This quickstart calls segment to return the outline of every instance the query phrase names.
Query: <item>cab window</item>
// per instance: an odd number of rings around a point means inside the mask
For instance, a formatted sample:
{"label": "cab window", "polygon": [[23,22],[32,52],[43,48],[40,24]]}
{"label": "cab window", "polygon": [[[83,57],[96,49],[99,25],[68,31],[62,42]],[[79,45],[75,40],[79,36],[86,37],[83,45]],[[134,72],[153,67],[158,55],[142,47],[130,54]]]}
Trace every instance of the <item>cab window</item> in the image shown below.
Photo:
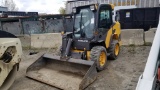
{"label": "cab window", "polygon": [[106,6],[104,9],[104,7],[100,9],[99,16],[99,28],[108,28],[109,29],[112,24],[112,20],[111,11],[109,8],[108,10]]}

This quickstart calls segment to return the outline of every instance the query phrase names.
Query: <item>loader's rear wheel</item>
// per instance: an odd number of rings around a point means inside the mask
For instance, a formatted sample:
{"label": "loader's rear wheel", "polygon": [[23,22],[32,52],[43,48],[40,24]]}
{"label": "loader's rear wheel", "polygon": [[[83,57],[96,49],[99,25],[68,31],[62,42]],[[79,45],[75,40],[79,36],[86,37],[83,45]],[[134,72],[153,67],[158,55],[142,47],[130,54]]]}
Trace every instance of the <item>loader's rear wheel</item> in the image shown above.
{"label": "loader's rear wheel", "polygon": [[120,52],[120,47],[118,41],[119,40],[114,40],[111,44],[110,48],[109,49],[109,54],[110,52],[109,59],[114,60],[116,60]]}
{"label": "loader's rear wheel", "polygon": [[92,48],[91,53],[91,60],[96,61],[97,66],[97,70],[100,71],[104,69],[106,65],[107,59],[107,52],[105,47],[101,46],[96,46]]}

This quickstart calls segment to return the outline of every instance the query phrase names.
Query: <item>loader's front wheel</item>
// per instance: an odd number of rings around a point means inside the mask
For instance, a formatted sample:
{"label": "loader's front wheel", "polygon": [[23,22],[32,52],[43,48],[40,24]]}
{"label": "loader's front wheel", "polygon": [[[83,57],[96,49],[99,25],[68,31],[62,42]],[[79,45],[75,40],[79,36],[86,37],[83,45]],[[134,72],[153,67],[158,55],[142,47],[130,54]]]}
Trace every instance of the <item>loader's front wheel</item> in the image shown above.
{"label": "loader's front wheel", "polygon": [[109,49],[109,54],[110,52],[109,59],[114,60],[116,60],[120,52],[120,47],[118,41],[119,40],[114,40],[111,44],[110,48]]}
{"label": "loader's front wheel", "polygon": [[97,66],[97,70],[100,71],[104,69],[106,65],[107,61],[107,52],[105,47],[101,46],[96,46],[92,48],[91,53],[91,60],[96,61]]}

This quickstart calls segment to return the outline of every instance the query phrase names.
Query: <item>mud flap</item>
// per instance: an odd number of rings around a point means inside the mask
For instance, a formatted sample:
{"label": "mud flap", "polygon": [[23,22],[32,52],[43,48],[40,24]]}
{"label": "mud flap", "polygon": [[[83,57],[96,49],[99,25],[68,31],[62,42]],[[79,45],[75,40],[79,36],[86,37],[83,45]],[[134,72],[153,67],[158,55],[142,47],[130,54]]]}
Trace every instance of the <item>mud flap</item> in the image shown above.
{"label": "mud flap", "polygon": [[82,90],[84,89],[92,83],[96,79],[97,73],[96,66],[95,62],[91,61],[89,61],[78,59],[72,59],[72,58],[66,61],[60,60],[60,57],[58,56],[54,56],[51,54],[45,54],[41,57],[35,62],[30,66],[28,68],[26,72],[26,76],[28,77],[36,80],[53,86],[61,89],[68,90]]}

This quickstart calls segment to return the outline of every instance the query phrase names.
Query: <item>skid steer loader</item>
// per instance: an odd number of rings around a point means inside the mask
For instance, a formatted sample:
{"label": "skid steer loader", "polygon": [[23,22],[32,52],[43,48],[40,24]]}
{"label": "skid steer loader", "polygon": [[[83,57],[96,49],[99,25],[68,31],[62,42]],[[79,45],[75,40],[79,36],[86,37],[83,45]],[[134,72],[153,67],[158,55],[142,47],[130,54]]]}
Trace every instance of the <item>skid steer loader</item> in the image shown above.
{"label": "skid steer loader", "polygon": [[73,8],[73,15],[74,19],[73,32],[65,32],[67,31],[62,32],[62,45],[60,50],[61,52],[60,56],[55,56],[51,54],[45,54],[30,66],[28,68],[26,72],[27,77],[34,79],[59,88],[61,89],[68,90],[80,90],[84,89],[89,85],[96,79],[97,71],[102,71],[105,67],[107,62],[107,58],[113,59],[113,60],[117,59],[117,58],[119,54],[121,43],[121,38],[120,36],[121,32],[120,27],[120,23],[118,22],[113,22],[112,17],[112,11],[114,8],[114,6],[109,4],[90,4],[92,5],[81,6]]}
{"label": "skid steer loader", "polygon": [[0,31],[0,90],[8,90],[14,81],[15,79],[16,74],[19,68],[19,64],[21,60],[22,50],[21,43],[19,39],[15,36],[9,33],[4,31]]}

